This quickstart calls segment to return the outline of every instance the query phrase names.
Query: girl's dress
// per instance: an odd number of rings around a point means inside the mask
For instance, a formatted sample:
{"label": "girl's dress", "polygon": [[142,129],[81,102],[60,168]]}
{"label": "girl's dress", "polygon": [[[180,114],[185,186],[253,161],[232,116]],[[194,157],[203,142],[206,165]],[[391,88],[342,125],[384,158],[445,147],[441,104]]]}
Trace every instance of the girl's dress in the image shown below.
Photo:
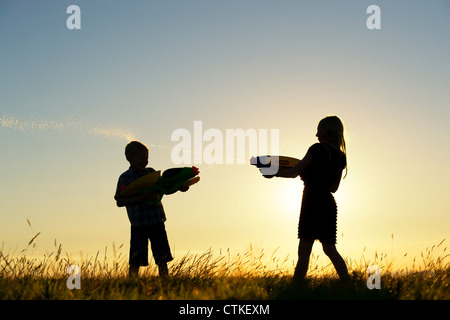
{"label": "girl's dress", "polygon": [[313,158],[311,166],[301,174],[301,178],[304,182],[304,187],[300,215],[298,230],[298,238],[317,239],[322,242],[336,243],[337,219],[337,208],[335,200],[333,196],[329,190],[333,182],[341,176],[342,171],[346,165],[346,157],[343,152],[326,143],[316,143],[308,149]]}

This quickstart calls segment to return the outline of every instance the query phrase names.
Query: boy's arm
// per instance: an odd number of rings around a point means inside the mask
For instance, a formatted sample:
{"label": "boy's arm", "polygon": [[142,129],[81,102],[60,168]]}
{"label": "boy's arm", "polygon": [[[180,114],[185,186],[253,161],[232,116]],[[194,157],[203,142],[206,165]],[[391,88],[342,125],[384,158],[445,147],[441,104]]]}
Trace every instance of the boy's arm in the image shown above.
{"label": "boy's arm", "polygon": [[126,187],[125,186],[130,184],[130,180],[128,176],[123,173],[119,178],[114,198],[118,207],[131,206],[143,202],[150,201],[154,201],[156,196],[160,200],[159,194],[155,194],[154,192],[149,192],[125,197],[120,195],[121,190]]}
{"label": "boy's arm", "polygon": [[129,206],[137,204],[142,202],[151,201],[155,200],[155,197],[159,198],[159,195],[154,193],[155,192],[149,192],[142,194],[133,196],[125,197],[118,195],[115,196],[117,206],[120,207]]}

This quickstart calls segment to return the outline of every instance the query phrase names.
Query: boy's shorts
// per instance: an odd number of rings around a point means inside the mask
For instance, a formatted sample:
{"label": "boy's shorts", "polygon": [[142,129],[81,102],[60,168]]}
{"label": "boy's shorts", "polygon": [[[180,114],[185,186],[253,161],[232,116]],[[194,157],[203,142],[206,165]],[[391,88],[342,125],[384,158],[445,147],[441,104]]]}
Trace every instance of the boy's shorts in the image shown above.
{"label": "boy's shorts", "polygon": [[152,252],[156,264],[173,260],[170,249],[164,223],[160,223],[154,225],[138,227],[131,226],[131,232],[130,251],[129,262],[130,266],[148,266],[148,241],[150,240]]}

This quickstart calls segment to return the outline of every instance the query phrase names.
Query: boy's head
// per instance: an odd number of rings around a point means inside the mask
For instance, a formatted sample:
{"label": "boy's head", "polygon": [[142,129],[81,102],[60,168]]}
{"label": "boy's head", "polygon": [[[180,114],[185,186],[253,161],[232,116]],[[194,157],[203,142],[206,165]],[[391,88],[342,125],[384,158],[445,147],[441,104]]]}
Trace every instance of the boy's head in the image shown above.
{"label": "boy's head", "polygon": [[125,148],[125,154],[126,158],[130,163],[131,167],[138,170],[144,170],[146,167],[148,163],[148,157],[149,151],[148,147],[141,143],[137,141],[133,141],[129,143],[128,143],[126,147]]}

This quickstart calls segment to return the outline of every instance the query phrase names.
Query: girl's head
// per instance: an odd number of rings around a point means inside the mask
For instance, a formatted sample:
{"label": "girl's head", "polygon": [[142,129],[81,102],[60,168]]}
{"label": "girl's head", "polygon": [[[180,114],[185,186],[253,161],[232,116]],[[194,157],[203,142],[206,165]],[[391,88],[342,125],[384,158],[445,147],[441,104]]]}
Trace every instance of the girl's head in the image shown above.
{"label": "girl's head", "polygon": [[326,142],[338,149],[340,149],[346,156],[346,146],[344,136],[344,127],[342,121],[336,116],[329,116],[324,118],[319,122],[316,135],[320,142]]}
{"label": "girl's head", "polygon": [[328,116],[320,121],[318,125],[317,132],[316,136],[317,136],[320,142],[326,142],[343,151],[345,151],[344,128],[342,123],[340,119],[336,116]]}

